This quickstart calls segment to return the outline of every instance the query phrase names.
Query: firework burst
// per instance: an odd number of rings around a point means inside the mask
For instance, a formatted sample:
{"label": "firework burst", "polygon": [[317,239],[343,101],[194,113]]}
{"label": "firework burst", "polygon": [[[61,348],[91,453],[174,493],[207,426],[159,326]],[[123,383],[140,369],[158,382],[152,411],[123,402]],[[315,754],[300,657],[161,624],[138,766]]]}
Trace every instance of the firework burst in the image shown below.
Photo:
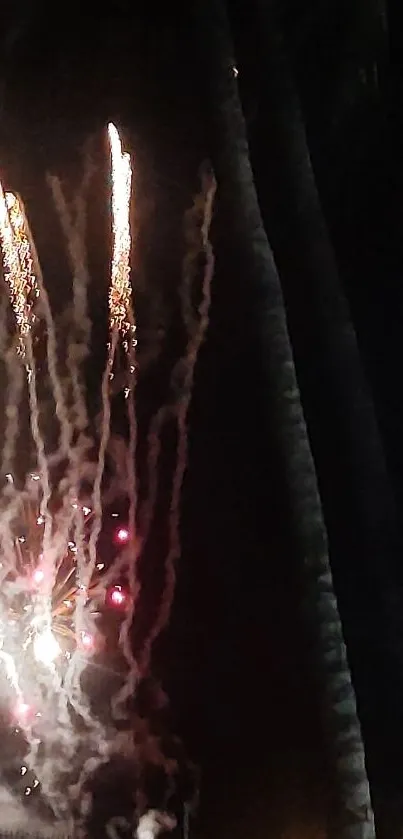
{"label": "firework burst", "polygon": [[132,178],[132,171],[130,155],[122,152],[122,144],[116,128],[111,122],[108,127],[111,155],[113,248],[110,289],[109,294],[109,318],[111,332],[116,331],[125,337],[131,328],[131,315],[130,255],[131,245],[130,222],[130,202]]}
{"label": "firework burst", "polygon": [[[89,330],[84,302],[85,246],[77,248],[77,230],[68,233],[70,258],[73,253],[76,267],[73,301],[76,332],[85,336],[86,346],[71,346],[64,358],[22,202],[17,196],[0,188],[0,244],[3,257],[3,276],[15,321],[19,355],[24,358],[15,365],[28,373],[26,390],[18,389],[19,400],[27,399],[36,473],[31,473],[23,490],[18,490],[13,475],[19,439],[18,417],[22,401],[10,411],[2,462],[7,479],[0,502],[0,663],[1,699],[12,709],[14,730],[22,729],[29,744],[29,753],[20,769],[26,796],[39,786],[54,815],[77,817],[77,800],[100,765],[107,762],[113,751],[134,756],[138,764],[162,765],[172,778],[177,761],[164,758],[162,746],[141,719],[141,742],[132,736],[131,708],[141,669],[133,654],[131,628],[141,587],[136,575],[141,540],[137,532],[136,419],[135,402],[136,344],[130,268],[131,245],[130,208],[133,172],[129,154],[124,152],[117,128],[109,123],[108,131],[111,165],[112,251],[109,296],[109,344],[101,390],[102,408],[96,441],[89,430],[82,360],[89,352]],[[175,580],[174,564],[179,553],[179,501],[186,464],[186,423],[196,358],[207,327],[213,259],[204,240],[207,264],[196,334],[190,335],[186,355],[185,397],[175,414],[178,430],[178,467],[174,476],[170,533],[171,546],[166,564],[166,593],[144,648],[147,671],[152,644],[169,619]],[[125,499],[125,518],[115,532],[112,560],[100,561],[99,538],[104,525],[105,493],[109,478],[109,449],[114,394],[110,385],[118,361],[123,362],[128,434],[115,495]],[[118,673],[110,671],[123,687],[110,698],[110,713],[106,723],[94,708],[81,678],[89,663],[89,673],[104,678],[108,670],[106,655],[98,655],[103,645],[99,617],[104,607],[117,610],[117,620],[110,621],[119,635],[119,650],[114,650],[115,639],[105,638],[118,661]],[[49,386],[60,431],[57,450],[50,453],[50,441],[44,438],[42,393]],[[140,832],[147,836],[174,826],[174,820],[155,822],[154,814],[142,819]],[[43,344],[33,328],[36,318],[41,318],[47,363],[37,366],[38,345]],[[153,493],[146,503],[151,524],[155,502]],[[71,381],[61,380],[60,369],[68,369]],[[209,227],[210,202],[204,227]],[[15,361],[14,343],[9,356]],[[97,693],[104,695],[105,683]]]}
{"label": "firework burst", "polygon": [[4,278],[9,290],[11,304],[14,312],[20,341],[20,351],[24,352],[24,342],[32,327],[35,318],[33,310],[35,301],[39,296],[39,286],[34,272],[30,241],[25,220],[25,214],[19,198],[11,192],[4,193],[0,182],[0,241],[3,254],[4,272]]}
{"label": "firework burst", "polygon": [[[89,651],[92,645],[88,642],[93,637],[89,630],[78,637],[75,626],[75,607],[77,598],[83,594],[77,568],[77,546],[74,541],[62,506],[49,512],[52,520],[50,536],[46,550],[44,544],[44,518],[40,512],[40,501],[27,494],[21,494],[16,498],[15,513],[9,524],[9,542],[3,556],[1,572],[2,582],[0,601],[3,619],[12,635],[19,639],[17,646],[26,652],[30,651],[37,662],[52,665],[56,658],[63,657],[69,659],[77,645]],[[93,598],[101,591],[99,570],[105,566],[100,562],[89,588],[84,592],[90,611]],[[91,510],[87,505],[80,506],[88,528],[91,521]],[[21,680],[29,676],[25,660]],[[31,482],[37,476],[31,475]]]}

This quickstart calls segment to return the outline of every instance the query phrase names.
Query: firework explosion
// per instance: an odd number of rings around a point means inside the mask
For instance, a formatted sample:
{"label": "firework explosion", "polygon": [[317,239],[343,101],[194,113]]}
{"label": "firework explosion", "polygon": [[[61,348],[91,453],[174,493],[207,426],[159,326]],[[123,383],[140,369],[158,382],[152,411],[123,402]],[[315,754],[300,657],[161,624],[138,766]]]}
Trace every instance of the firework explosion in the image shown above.
{"label": "firework explosion", "polygon": [[33,323],[33,307],[35,299],[39,296],[39,287],[33,271],[33,261],[24,213],[19,198],[11,193],[4,193],[0,182],[0,242],[3,255],[4,271],[4,278],[9,290],[11,303],[15,316],[17,329],[20,340],[20,347],[23,351],[24,340],[29,333]]}
{"label": "firework explosion", "polygon": [[[130,278],[130,207],[133,168],[114,125],[108,125],[111,167],[112,249],[109,294],[109,339],[107,361],[102,381],[102,411],[98,439],[90,440],[81,363],[84,354],[67,350],[67,366],[70,378],[67,390],[59,375],[60,360],[53,320],[22,201],[0,185],[0,240],[4,278],[15,326],[8,353],[10,379],[21,382],[20,371],[24,370],[36,469],[21,482],[10,466],[17,458],[19,407],[9,402],[24,396],[10,380],[3,453],[3,486],[0,502],[0,700],[16,733],[23,731],[29,749],[19,769],[19,788],[27,798],[40,788],[52,813],[69,824],[77,817],[77,798],[83,814],[86,806],[85,790],[96,769],[116,754],[132,755],[134,739],[109,721],[106,726],[95,716],[82,686],[83,673],[94,667],[107,671],[97,660],[105,642],[99,620],[104,610],[114,611],[118,617],[120,644],[125,660],[116,701],[110,700],[113,713],[133,696],[140,670],[131,648],[130,631],[140,590],[137,574],[138,546],[148,538],[148,524],[141,540],[136,532],[137,519],[151,522],[156,478],[148,482],[150,497],[145,500],[146,515],[137,516],[137,479],[135,470],[137,430],[135,409],[136,333]],[[144,671],[148,669],[152,643],[168,622],[174,587],[174,563],[180,552],[178,514],[181,488],[186,467],[186,421],[197,355],[207,327],[213,262],[207,237],[215,185],[212,181],[202,203],[205,209],[200,249],[207,255],[200,308],[189,330],[185,360],[187,396],[180,409],[158,412],[151,426],[152,444],[149,465],[157,473],[155,434],[161,435],[163,421],[170,411],[176,416],[178,431],[178,460],[173,485],[171,544],[167,560],[167,586],[155,624],[145,642]],[[111,436],[111,384],[120,348],[124,363],[124,394],[130,435],[118,478],[128,503],[124,520],[114,523],[114,556],[105,556],[100,546],[105,515],[104,509],[105,473]],[[47,453],[41,422],[40,387],[47,372],[60,430],[58,450]],[[85,283],[78,289],[80,270],[75,273],[73,320],[86,334]],[[163,822],[140,810],[139,835],[156,836]],[[156,751],[155,739],[142,747],[145,758],[155,765],[164,760]],[[46,369],[36,363],[36,349],[41,333],[46,336]],[[79,258],[81,275],[85,274],[83,258]],[[53,179],[52,190],[61,199]],[[90,449],[97,452],[92,460],[88,455]],[[71,253],[77,253],[77,240]]]}
{"label": "firework explosion", "polygon": [[[37,452],[38,471],[30,474],[21,489],[11,471],[5,476],[0,523],[1,558],[0,567],[0,674],[2,678],[2,699],[15,726],[24,730],[29,745],[28,772],[37,771],[49,803],[56,814],[65,816],[69,808],[52,778],[57,773],[72,778],[72,760],[78,737],[73,714],[81,720],[81,736],[84,726],[88,747],[85,763],[94,767],[94,752],[101,753],[108,739],[99,722],[93,719],[80,685],[80,675],[103,644],[96,620],[103,605],[124,612],[131,595],[121,584],[113,585],[114,569],[97,558],[98,539],[102,523],[101,483],[104,471],[108,434],[99,457],[92,497],[85,501],[80,498],[83,481],[88,480],[88,462],[82,459],[79,436],[71,425],[58,372],[53,324],[45,291],[36,270],[36,257],[23,205],[18,196],[4,190],[0,184],[0,242],[3,261],[3,274],[14,318],[18,344],[17,353],[26,368],[32,436]],[[130,327],[131,295],[129,277],[130,237],[129,216],[131,169],[129,154],[122,154],[119,136],[114,126],[109,126],[112,156],[113,249],[110,291],[110,330],[123,338]],[[51,473],[51,458],[45,454],[45,443],[41,434],[38,378],[33,339],[35,326],[44,316],[46,321],[48,370],[62,432],[60,444],[68,459],[62,479],[53,485]],[[130,540],[129,529],[120,526],[116,539],[123,551]],[[29,796],[41,782],[31,775],[23,791]],[[64,743],[64,755],[54,756],[57,737]],[[110,411],[106,411],[102,424],[109,427]],[[73,375],[79,380],[80,372],[77,368]]]}

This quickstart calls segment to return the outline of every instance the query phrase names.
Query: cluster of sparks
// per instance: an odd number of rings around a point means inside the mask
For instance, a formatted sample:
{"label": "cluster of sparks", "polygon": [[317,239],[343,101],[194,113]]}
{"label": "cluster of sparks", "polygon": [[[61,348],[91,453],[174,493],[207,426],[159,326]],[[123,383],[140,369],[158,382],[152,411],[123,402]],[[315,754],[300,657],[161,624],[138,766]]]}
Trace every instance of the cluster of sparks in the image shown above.
{"label": "cluster of sparks", "polygon": [[[46,711],[39,702],[40,692],[35,690],[35,683],[43,669],[58,674],[60,681],[75,651],[89,661],[97,646],[97,640],[92,631],[84,630],[77,631],[75,624],[75,600],[82,594],[76,562],[77,546],[73,540],[68,540],[59,560],[54,563],[58,570],[51,583],[51,596],[47,596],[50,570],[42,553],[44,520],[35,504],[29,502],[24,505],[23,516],[16,519],[21,535],[15,535],[13,543],[14,561],[11,565],[5,556],[0,564],[0,617],[0,668],[12,690],[11,707],[11,721],[17,733],[21,728],[33,737],[46,719]],[[105,568],[105,562],[97,562],[95,581],[86,593],[93,617],[102,599],[105,606],[125,612],[129,602],[128,591],[121,585],[103,585],[102,574]],[[22,793],[26,796],[31,795],[40,783],[34,772],[24,764],[20,768],[21,780],[26,783]],[[127,527],[118,527],[113,538],[117,545],[125,546],[131,540]],[[87,521],[91,520],[91,509],[85,505],[80,508]],[[34,481],[38,476],[34,474],[29,477]]]}
{"label": "cluster of sparks", "polygon": [[[93,634],[89,629],[77,631],[75,624],[75,607],[77,598],[83,594],[77,567],[77,544],[67,536],[59,548],[60,557],[55,557],[50,569],[43,552],[43,539],[44,519],[35,503],[28,501],[22,505],[16,523],[21,532],[13,537],[13,562],[7,561],[7,555],[0,564],[1,591],[0,596],[1,611],[0,632],[0,660],[5,666],[6,677],[15,690],[17,701],[14,716],[21,725],[31,714],[31,706],[24,698],[30,689],[29,683],[32,672],[27,660],[28,654],[37,665],[53,669],[57,661],[69,660],[74,650],[89,655],[96,649],[96,641]],[[116,584],[103,587],[102,574],[105,568],[105,562],[98,562],[91,586],[83,593],[94,614],[103,596],[105,605],[123,610],[128,604],[128,594],[125,588]],[[115,532],[115,543],[124,547],[129,541],[130,536],[128,528],[120,527]],[[87,523],[91,521],[91,508],[83,504],[80,508]],[[38,476],[33,473],[30,479],[34,481]],[[20,689],[22,684],[27,684],[27,690]]]}
{"label": "cluster of sparks", "polygon": [[132,172],[130,155],[122,150],[122,144],[116,128],[111,122],[108,127],[111,155],[113,248],[111,278],[109,293],[109,318],[111,330],[117,330],[124,338],[131,328],[130,316],[131,304],[130,259],[131,242],[130,225],[130,202],[132,178]]}
{"label": "cluster of sparks", "polygon": [[4,193],[0,182],[0,242],[3,256],[4,272],[4,278],[9,290],[10,299],[16,320],[17,328],[21,343],[20,349],[23,350],[24,340],[29,333],[34,319],[33,306],[40,293],[38,283],[33,268],[32,252],[22,203],[16,195],[10,192]]}

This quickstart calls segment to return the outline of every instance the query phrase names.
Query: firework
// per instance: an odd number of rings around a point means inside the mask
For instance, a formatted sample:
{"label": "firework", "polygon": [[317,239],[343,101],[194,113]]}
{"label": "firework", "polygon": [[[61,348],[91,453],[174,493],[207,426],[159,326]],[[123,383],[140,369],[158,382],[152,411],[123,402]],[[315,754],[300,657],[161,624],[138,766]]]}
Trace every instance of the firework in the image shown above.
{"label": "firework", "polygon": [[[76,561],[77,547],[64,520],[65,514],[63,508],[52,515],[51,532],[46,552],[44,545],[44,518],[40,514],[40,500],[21,495],[16,498],[15,514],[9,525],[10,543],[3,556],[0,601],[3,620],[7,625],[7,648],[11,645],[16,651],[15,661],[20,662],[19,650],[24,652],[24,667],[16,666],[27,686],[26,695],[32,690],[29,681],[37,676],[28,665],[28,658],[45,666],[53,666],[55,661],[63,656],[68,660],[76,647],[77,641],[74,618],[75,614],[75,602],[81,590]],[[86,594],[89,602],[98,585],[93,581],[91,588]],[[84,505],[88,522],[92,511]]]}
{"label": "firework", "polygon": [[[77,600],[84,597],[88,615],[95,614],[100,602],[105,602],[115,607],[124,607],[127,597],[124,587],[116,584],[108,588],[110,576],[105,572],[105,583],[101,577],[106,568],[105,562],[97,562],[89,587],[81,583],[77,558],[79,549],[65,521],[66,513],[63,506],[52,512],[52,530],[49,544],[50,562],[46,555],[43,542],[44,520],[39,511],[40,503],[20,495],[14,520],[10,524],[12,548],[3,558],[0,600],[3,615],[7,615],[8,627],[16,627],[22,648],[26,649],[31,646],[35,658],[43,664],[51,663],[62,654],[68,659],[76,647],[89,651],[94,647],[94,635],[87,629],[76,631],[75,618]],[[80,508],[85,521],[84,539],[79,551],[85,553],[92,522],[92,509],[83,503]],[[118,544],[122,528],[118,528],[114,541]],[[31,474],[31,481],[37,476]],[[72,507],[77,508],[76,502]]]}
{"label": "firework", "polygon": [[4,270],[4,278],[9,290],[10,298],[15,317],[22,350],[24,346],[24,341],[31,329],[34,319],[33,307],[35,300],[39,295],[39,288],[33,268],[33,263],[30,243],[25,221],[25,215],[19,198],[11,192],[4,193],[0,182],[0,242],[3,254]]}
{"label": "firework", "polygon": [[111,153],[113,250],[110,288],[109,293],[109,317],[111,331],[117,330],[122,336],[126,335],[132,326],[130,317],[131,305],[130,262],[131,239],[130,230],[130,201],[132,177],[132,171],[129,153],[123,153],[118,131],[114,125],[110,122],[108,129]]}
{"label": "firework", "polygon": [[[16,195],[5,193],[0,184],[0,244],[3,262],[3,276],[15,321],[19,355],[23,356],[26,370],[32,438],[37,450],[37,472],[30,475],[23,492],[18,489],[11,470],[7,472],[0,513],[0,674],[1,700],[11,718],[11,725],[23,731],[29,746],[28,764],[40,775],[42,788],[55,813],[65,809],[66,789],[58,785],[63,773],[75,766],[81,779],[104,759],[102,750],[108,738],[101,723],[95,719],[81,685],[80,675],[91,660],[102,670],[93,655],[101,651],[104,642],[96,621],[104,606],[115,610],[124,618],[131,601],[123,586],[114,584],[116,573],[111,563],[98,561],[98,542],[102,521],[101,481],[109,432],[109,417],[106,413],[98,454],[98,464],[92,473],[94,496],[89,504],[77,498],[87,467],[77,435],[83,411],[77,421],[66,406],[58,373],[59,355],[53,318],[22,203]],[[131,184],[130,157],[122,152],[116,129],[109,127],[112,161],[112,200],[113,250],[109,304],[111,334],[123,337],[132,329],[129,208]],[[42,316],[45,321],[47,371],[61,431],[61,444],[55,460],[61,455],[67,460],[61,496],[52,487],[51,464],[42,434],[37,388],[36,347],[32,332],[35,316],[35,301],[40,295]],[[129,521],[129,528],[121,527],[113,541],[121,548],[129,542],[133,527]],[[30,795],[38,782],[26,785]],[[86,732],[85,752],[82,743],[82,730]],[[78,748],[82,757],[77,767]],[[9,470],[12,458],[6,461]]]}
{"label": "firework", "polygon": [[[21,199],[0,189],[0,244],[3,256],[4,278],[16,323],[17,336],[27,371],[32,440],[36,444],[35,469],[22,493],[12,475],[11,455],[6,458],[7,480],[0,508],[0,677],[3,697],[12,713],[14,731],[22,730],[30,746],[20,770],[25,796],[40,786],[55,815],[76,812],[75,794],[81,794],[87,781],[111,753],[111,746],[132,755],[134,741],[139,763],[165,761],[156,738],[143,731],[141,745],[125,732],[129,727],[127,698],[134,696],[139,668],[131,648],[131,627],[140,586],[135,574],[140,542],[136,529],[136,418],[134,398],[135,369],[135,325],[130,277],[131,234],[130,221],[132,166],[114,125],[108,126],[111,161],[112,254],[109,296],[109,339],[107,363],[102,382],[102,414],[98,443],[88,437],[87,409],[80,371],[82,354],[70,348],[66,366],[71,379],[66,386],[57,373],[63,362],[60,345],[56,345],[56,331]],[[105,505],[104,482],[109,443],[113,395],[110,383],[119,355],[125,366],[125,393],[130,437],[119,479],[119,491],[129,502],[124,521],[113,534],[111,550],[119,554],[115,562],[99,556]],[[195,360],[207,326],[212,261],[210,257],[198,322],[198,334],[189,338],[186,387],[190,394],[178,415],[178,466],[174,480],[171,538],[172,546],[167,563],[167,593],[145,649],[148,656],[152,642],[168,620],[174,585],[173,566],[177,551],[178,507],[186,460],[186,424]],[[112,716],[121,704],[125,716],[119,715],[119,738],[110,717],[105,725],[99,720],[80,677],[90,663],[89,675],[106,677],[106,657],[96,655],[103,643],[98,617],[104,606],[116,610],[116,619],[110,623],[119,630],[119,642],[126,661],[117,675],[124,686],[111,706]],[[62,437],[53,460],[44,439],[40,398],[35,387],[45,367],[36,368],[37,340],[31,336],[36,314],[35,301],[38,296],[46,331],[46,369]],[[69,251],[79,263],[74,289],[75,318],[84,320],[87,316],[80,296],[83,287],[84,257],[76,246],[76,233],[70,232]],[[142,820],[140,833],[152,837],[164,827],[174,826],[150,816]],[[87,454],[93,447],[97,452],[97,462],[88,463]],[[71,410],[71,389],[76,402],[76,411]],[[87,439],[79,441],[83,430]]]}
{"label": "firework", "polygon": [[[59,774],[75,772],[80,776],[87,771],[87,760],[102,762],[102,745],[106,736],[102,724],[93,718],[78,681],[80,673],[87,667],[104,670],[97,657],[104,647],[103,635],[98,625],[98,618],[105,607],[124,617],[128,596],[123,585],[109,585],[115,573],[113,563],[97,562],[89,587],[82,585],[77,557],[86,551],[93,521],[91,508],[85,503],[76,501],[70,506],[54,497],[47,511],[51,519],[50,537],[44,546],[44,520],[40,512],[41,483],[36,481],[37,474],[31,474],[25,492],[15,491],[13,513],[1,534],[0,645],[0,684],[2,705],[7,708],[11,727],[20,730],[27,744],[28,752],[24,759],[32,776],[31,782],[16,787],[24,796],[40,790],[42,800],[61,818],[71,811],[65,789],[59,787]],[[73,539],[74,515],[79,510],[85,521],[82,543],[78,544]],[[82,726],[86,731],[86,744],[81,764],[77,764],[77,752],[82,746]],[[81,719],[78,729],[69,709]],[[80,602],[85,604],[77,622],[77,614]],[[16,483],[8,483],[14,489]]]}
{"label": "firework", "polygon": [[[111,157],[112,205],[112,225],[113,241],[109,297],[109,317],[110,339],[107,362],[102,381],[102,421],[97,468],[93,487],[92,504],[94,512],[94,524],[89,541],[88,562],[81,562],[82,574],[86,581],[91,579],[96,563],[96,547],[101,527],[102,512],[101,487],[104,473],[106,452],[110,436],[111,405],[110,382],[114,375],[112,371],[120,338],[124,338],[123,345],[128,366],[128,376],[133,377],[135,368],[134,353],[136,342],[134,336],[135,328],[131,295],[130,272],[131,235],[130,226],[130,204],[132,171],[129,153],[123,153],[121,141],[116,127],[110,122],[108,129]],[[130,501],[129,520],[130,530],[121,529],[116,540],[122,545],[129,545],[134,532],[135,484],[134,467],[136,432],[136,424],[133,399],[127,399],[130,436],[127,464]],[[133,395],[133,386],[125,387],[125,396]],[[129,342],[128,332],[132,334]],[[126,658],[131,658],[128,651]]]}

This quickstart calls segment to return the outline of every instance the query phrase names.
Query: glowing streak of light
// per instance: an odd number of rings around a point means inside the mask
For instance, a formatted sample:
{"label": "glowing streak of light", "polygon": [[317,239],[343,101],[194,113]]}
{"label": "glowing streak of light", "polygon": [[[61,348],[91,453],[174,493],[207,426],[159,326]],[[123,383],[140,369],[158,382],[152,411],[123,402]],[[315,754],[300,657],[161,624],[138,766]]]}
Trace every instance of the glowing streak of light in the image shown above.
{"label": "glowing streak of light", "polygon": [[[89,560],[86,564],[80,563],[79,571],[86,585],[89,586],[96,564],[96,547],[101,528],[102,516],[101,487],[110,430],[111,406],[109,388],[110,379],[119,338],[134,330],[131,300],[130,269],[131,236],[130,227],[130,204],[132,173],[130,157],[128,153],[123,153],[121,141],[116,127],[110,122],[108,129],[111,154],[113,248],[109,296],[109,323],[111,334],[108,357],[101,388],[103,412],[97,470],[94,481],[92,506],[94,514],[94,525],[91,532],[88,546]],[[83,618],[83,602],[79,599],[77,603],[76,632],[81,633]],[[129,349],[129,358],[134,342],[132,338]]]}
{"label": "glowing streak of light", "polygon": [[[31,331],[34,318],[33,307],[34,299],[41,293],[33,267],[33,258],[30,237],[24,209],[18,197],[12,193],[5,193],[0,182],[0,243],[3,257],[5,282],[9,289],[11,304],[15,315],[20,343],[20,351],[23,356],[27,355],[26,365],[30,405],[30,416],[32,436],[37,447],[39,463],[42,475],[43,495],[41,514],[45,514],[50,496],[49,476],[44,444],[39,427],[39,412],[36,388],[36,371],[32,345]],[[49,535],[49,522],[47,518],[45,528],[45,543]]]}
{"label": "glowing streak of light", "polygon": [[32,257],[30,244],[26,229],[24,213],[18,198],[11,193],[5,193],[0,183],[0,241],[3,254],[4,268],[4,278],[9,290],[11,302],[16,320],[18,332],[21,339],[21,350],[24,350],[24,340],[31,330],[34,315],[32,310],[34,298],[39,296],[39,287],[33,269]]}
{"label": "glowing streak of light", "polygon": [[130,201],[132,178],[132,171],[129,153],[122,153],[121,141],[116,127],[110,122],[108,129],[111,153],[112,204],[113,247],[111,277],[111,281],[109,293],[109,319],[111,331],[117,330],[123,337],[130,329],[131,325],[130,318],[131,300],[130,263],[131,238],[130,229]]}
{"label": "glowing streak of light", "polygon": [[[130,501],[129,512],[129,530],[127,535],[133,537],[136,525],[137,493],[137,481],[135,464],[137,439],[137,422],[134,399],[134,392],[136,364],[135,355],[136,351],[135,326],[130,278],[130,260],[131,242],[130,219],[130,199],[132,179],[131,161],[128,154],[122,154],[121,142],[116,128],[110,123],[108,129],[111,151],[112,179],[113,252],[109,304],[109,318],[111,334],[111,348],[109,356],[110,374],[111,375],[118,333],[124,338],[123,347],[127,356],[127,369],[130,376],[124,391],[126,401],[129,426],[129,442],[127,462],[127,478]],[[121,627],[120,642],[123,653],[129,666],[129,673],[125,684],[114,700],[114,713],[119,716],[119,708],[124,706],[125,698],[131,694],[134,689],[137,671],[137,665],[133,653],[130,632],[134,613],[135,593],[137,588],[136,567],[139,555],[137,546],[132,545],[132,553],[128,567],[130,598],[130,607],[127,611],[126,619]],[[106,417],[110,411],[104,399],[104,411]],[[126,539],[126,533],[121,531],[121,545]],[[103,394],[107,393],[104,386]]]}

